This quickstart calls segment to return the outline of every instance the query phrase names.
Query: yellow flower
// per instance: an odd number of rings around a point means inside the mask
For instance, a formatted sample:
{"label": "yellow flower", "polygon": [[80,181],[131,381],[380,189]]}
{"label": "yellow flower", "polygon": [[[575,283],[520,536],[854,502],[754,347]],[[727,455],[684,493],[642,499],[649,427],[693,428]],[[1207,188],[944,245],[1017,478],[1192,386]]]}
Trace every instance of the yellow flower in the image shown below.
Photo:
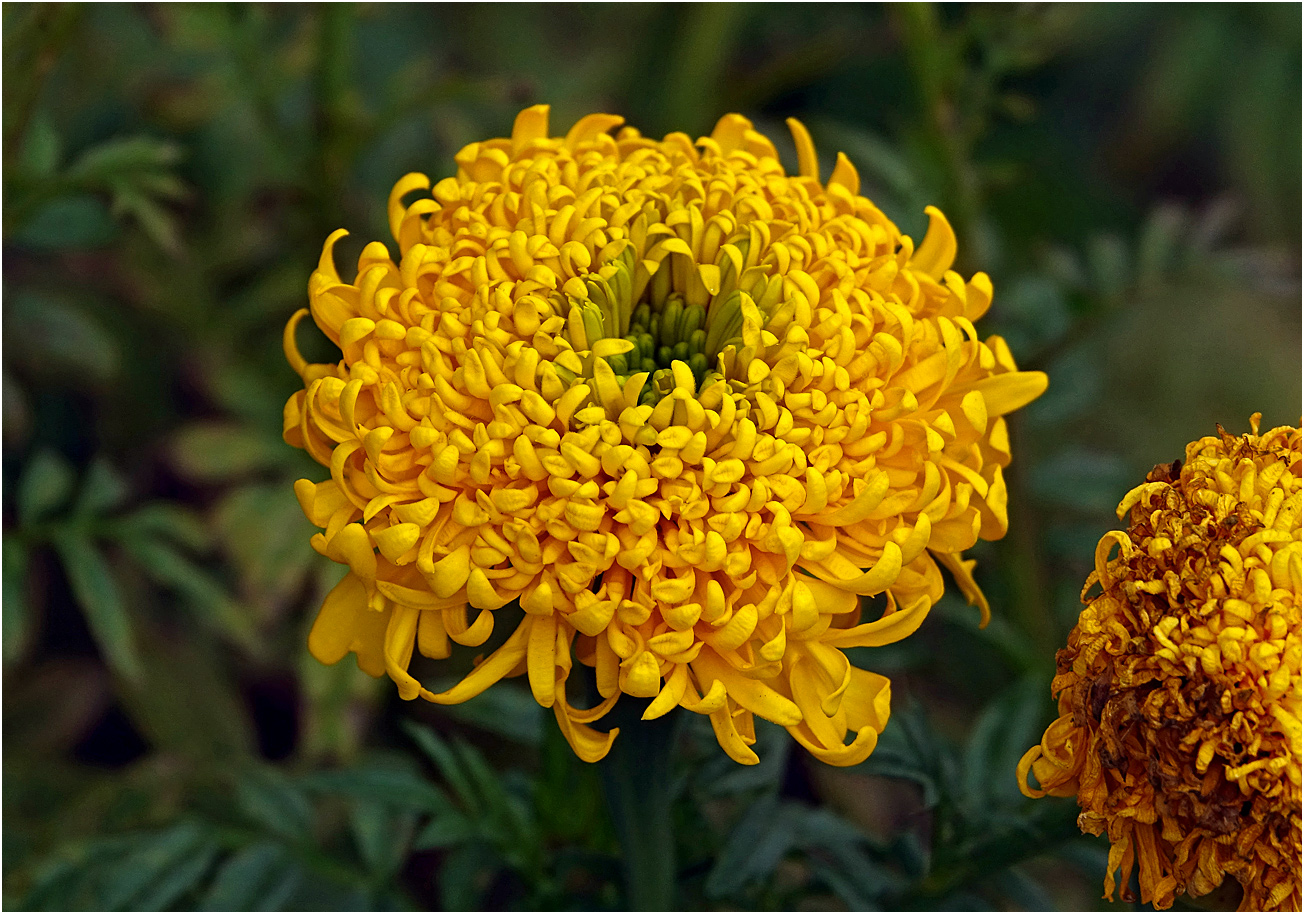
{"label": "yellow flower", "polygon": [[[1019,784],[1027,796],[1078,796],[1081,829],[1094,834],[1108,833],[1111,845],[1104,892],[1111,899],[1120,867],[1125,901],[1133,865],[1138,863],[1141,900],[1168,909],[1178,894],[1204,895],[1233,875],[1243,887],[1242,910],[1299,910],[1301,902],[1301,482],[1300,429],[1281,426],[1259,437],[1259,414],[1251,417],[1252,433],[1238,439],[1223,432],[1187,445],[1186,464],[1160,465],[1119,505],[1119,517],[1131,510],[1129,531],[1108,533],[1100,542],[1083,597],[1099,582],[1102,592],[1088,603],[1059,657],[1053,686],[1061,715],[1018,765]],[[1036,775],[1042,790],[1027,787],[1028,770]]]}
{"label": "yellow flower", "polygon": [[[983,273],[966,282],[950,270],[956,239],[942,214],[931,207],[929,233],[918,248],[863,196],[854,167],[841,155],[826,186],[806,129],[792,120],[801,174],[786,176],[773,144],[740,115],[725,115],[708,138],[647,139],[612,115],[587,115],[563,137],[549,137],[546,105],[521,111],[510,137],[471,144],[456,155],[458,174],[435,184],[415,173],[398,182],[388,203],[398,260],[379,242],[364,248],[353,283],[338,277],[330,237],[309,286],[311,317],[344,354],[339,364],[306,364],[293,342],[300,311],[286,327],[285,352],[306,385],[285,406],[285,438],[331,469],[330,480],[295,486],[321,553],[351,568],[322,606],[308,645],[327,664],[354,650],[364,671],[392,676],[402,697],[461,703],[506,676],[523,674],[582,759],[600,760],[616,735],[590,728],[623,694],[647,699],[646,720],[681,706],[709,716],[721,746],[738,762],[755,763],[753,714],[781,724],[818,758],[844,766],[867,758],[889,715],[889,680],[850,665],[842,648],[890,643],[914,632],[944,587],[935,559],[949,568],[971,600],[982,601],[961,550],[1005,533],[1008,440],[1003,416],[1044,391],[1044,374],[1018,371],[1002,339],[979,340],[972,323],[989,307],[992,285]],[[451,643],[480,646],[505,619],[515,630],[457,686],[433,694],[408,673],[412,652],[446,658]],[[589,711],[573,707],[566,685],[575,660],[594,669],[601,702]],[[885,594],[882,618],[861,622],[861,595]]]}

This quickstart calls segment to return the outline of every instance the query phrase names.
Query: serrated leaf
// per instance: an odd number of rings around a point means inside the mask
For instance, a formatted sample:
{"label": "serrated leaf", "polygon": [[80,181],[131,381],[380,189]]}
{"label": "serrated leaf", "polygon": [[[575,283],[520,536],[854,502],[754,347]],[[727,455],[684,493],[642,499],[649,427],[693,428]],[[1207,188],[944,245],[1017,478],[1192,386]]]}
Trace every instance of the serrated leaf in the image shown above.
{"label": "serrated leaf", "polygon": [[53,541],[60,556],[74,594],[86,617],[92,632],[106,662],[114,672],[130,682],[137,683],[141,680],[142,669],[130,619],[122,600],[119,588],[108,563],[95,545],[81,533],[62,531]]}
{"label": "serrated leaf", "polygon": [[55,451],[43,450],[34,455],[22,472],[18,483],[17,504],[19,524],[24,526],[40,522],[66,505],[72,493],[75,477],[75,471],[67,459]]}
{"label": "serrated leaf", "polygon": [[26,580],[29,558],[28,550],[16,536],[4,538],[1,546],[3,557],[3,600],[0,609],[2,624],[3,655],[5,663],[9,663],[21,657],[27,646],[32,623],[26,597]]}

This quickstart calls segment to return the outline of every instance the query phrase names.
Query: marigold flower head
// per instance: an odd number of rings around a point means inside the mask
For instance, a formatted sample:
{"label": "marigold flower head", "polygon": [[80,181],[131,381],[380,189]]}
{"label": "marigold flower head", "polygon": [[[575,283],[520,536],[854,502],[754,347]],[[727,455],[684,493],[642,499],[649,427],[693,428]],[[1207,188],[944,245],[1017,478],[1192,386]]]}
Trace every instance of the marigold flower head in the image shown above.
{"label": "marigold flower head", "polygon": [[[680,706],[709,716],[721,746],[738,762],[755,763],[753,714],[780,724],[820,759],[845,766],[867,758],[889,715],[889,680],[851,665],[841,649],[894,642],[914,631],[943,590],[939,560],[973,601],[982,601],[961,551],[1005,532],[1008,439],[1003,416],[1043,392],[1045,375],[1019,371],[1000,337],[980,341],[972,324],[991,303],[991,283],[982,273],[967,282],[949,269],[957,243],[943,215],[931,207],[929,232],[918,248],[859,192],[857,172],[842,155],[825,185],[806,129],[792,120],[801,174],[786,175],[773,144],[740,115],[729,115],[697,143],[678,132],[656,142],[605,113],[586,116],[563,137],[549,137],[546,105],[521,111],[510,137],[471,144],[456,155],[457,175],[434,183],[418,173],[399,180],[388,202],[397,259],[379,242],[365,247],[352,283],[335,271],[332,234],[308,286],[312,318],[343,351],[339,364],[306,364],[293,342],[298,312],[286,328],[285,353],[306,384],[285,406],[285,439],[330,468],[330,479],[295,486],[319,551],[351,569],[325,601],[310,637],[311,653],[328,664],[354,650],[364,671],[392,676],[402,697],[461,703],[506,676],[523,674],[581,758],[603,758],[616,734],[590,728],[623,694],[649,699],[648,720]],[[451,643],[481,646],[505,619],[516,628],[454,688],[432,693],[407,672],[412,653],[447,658]],[[575,660],[594,669],[601,701],[589,711],[573,707],[566,685]],[[885,595],[882,618],[861,622],[861,595]]]}
{"label": "marigold flower head", "polygon": [[[1057,657],[1058,673],[1052,684],[1061,715],[1018,765],[1019,785],[1028,796],[1078,796],[1082,831],[1108,835],[1111,845],[1104,893],[1111,899],[1120,868],[1124,899],[1134,865],[1138,865],[1141,900],[1168,909],[1178,894],[1205,895],[1233,875],[1244,889],[1241,910],[1299,910],[1301,901],[1301,430],[1282,426],[1259,436],[1259,414],[1254,414],[1251,433],[1237,438],[1222,431],[1187,445],[1185,464],[1159,465],[1119,506],[1119,518],[1130,511],[1129,530],[1105,534],[1082,596],[1100,585]],[[1043,789],[1028,788],[1029,769]]]}

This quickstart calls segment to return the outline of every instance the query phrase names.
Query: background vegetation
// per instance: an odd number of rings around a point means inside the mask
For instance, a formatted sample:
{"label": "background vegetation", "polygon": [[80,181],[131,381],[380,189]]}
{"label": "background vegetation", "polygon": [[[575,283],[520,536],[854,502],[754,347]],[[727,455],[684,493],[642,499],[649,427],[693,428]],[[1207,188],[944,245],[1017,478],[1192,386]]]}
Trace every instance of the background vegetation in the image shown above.
{"label": "background vegetation", "polygon": [[558,128],[595,109],[621,113],[647,133],[707,132],[721,113],[740,110],[788,149],[783,117],[804,118],[829,164],[840,148],[860,167],[867,194],[917,238],[935,202],[958,227],[962,271],[987,270],[998,292],[984,331],[1005,334],[1021,366],[1050,372],[1050,392],[1015,419],[1010,536],[974,551],[995,619],[979,632],[976,612],[948,595],[915,638],[858,658],[893,677],[894,717],[872,759],[856,769],[832,770],[795,751],[783,732],[761,731],[761,766],[745,770],[726,760],[699,719],[686,721],[677,770],[681,905],[696,908],[1078,908],[1098,906],[1106,845],[1077,835],[1072,801],[1025,801],[1015,788],[1014,763],[1053,715],[1048,684],[1097,541],[1123,492],[1218,422],[1239,433],[1258,409],[1269,426],[1300,421],[1300,7],[1291,5],[910,6],[655,5],[491,6],[6,5],[4,15],[3,902],[9,908],[622,908],[619,849],[594,770],[577,763],[524,689],[509,683],[460,708],[408,704],[346,662],[326,669],[306,655],[305,631],[340,570],[314,554],[291,484],[323,471],[279,440],[281,405],[298,383],[280,355],[281,325],[300,305],[323,238],[339,225],[353,229],[339,262],[385,234],[384,203],[390,184],[410,169],[445,176],[461,144],[506,133],[521,106],[547,100]]}

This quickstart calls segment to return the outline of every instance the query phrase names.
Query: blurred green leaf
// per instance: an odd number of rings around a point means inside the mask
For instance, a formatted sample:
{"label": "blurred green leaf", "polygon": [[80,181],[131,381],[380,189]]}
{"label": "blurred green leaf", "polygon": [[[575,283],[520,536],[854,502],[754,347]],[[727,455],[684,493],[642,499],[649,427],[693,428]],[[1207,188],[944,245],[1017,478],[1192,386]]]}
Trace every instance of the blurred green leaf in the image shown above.
{"label": "blurred green leaf", "polygon": [[38,523],[65,506],[72,493],[75,476],[75,471],[66,458],[54,451],[42,450],[35,454],[25,467],[19,479],[17,498],[18,521],[22,527]]}
{"label": "blurred green leaf", "polygon": [[496,856],[487,846],[477,843],[456,846],[445,859],[439,874],[439,891],[443,909],[449,911],[468,911],[483,909],[482,899],[500,865]]}
{"label": "blurred green leaf", "polygon": [[[441,711],[454,719],[518,743],[535,746],[540,743],[545,722],[542,709],[528,689],[517,687],[514,683],[506,682],[463,703],[443,707]],[[433,688],[438,691],[452,686],[457,680],[449,679],[436,682]]]}
{"label": "blurred green leaf", "polygon": [[90,464],[82,479],[76,501],[73,507],[73,516],[91,517],[105,514],[118,508],[122,505],[128,494],[127,482],[104,457],[96,457]]}
{"label": "blurred green leaf", "polygon": [[779,862],[798,842],[797,824],[802,810],[796,804],[781,802],[774,794],[767,794],[755,801],[732,830],[709,875],[706,884],[707,896],[718,899],[733,896],[749,884],[768,876]]}
{"label": "blurred green leaf", "polygon": [[880,736],[874,752],[859,768],[868,773],[913,781],[922,788],[924,807],[933,808],[940,801],[945,782],[940,755],[944,750],[938,744],[917,707],[894,708],[891,720]]}
{"label": "blurred green leaf", "polygon": [[424,753],[435,763],[440,773],[456,795],[472,814],[478,814],[481,810],[482,802],[470,779],[464,770],[458,754],[440,737],[430,728],[406,719],[402,724],[404,730]]}
{"label": "blurred green leaf", "polygon": [[1014,774],[1019,760],[1026,750],[1037,743],[1048,721],[1047,714],[1052,708],[1045,671],[1038,669],[1037,674],[1024,677],[987,705],[973,726],[964,752],[962,768],[965,799],[969,806],[970,816],[979,822],[985,814],[1005,807],[1022,806],[1024,802]]}
{"label": "blurred green leaf", "polygon": [[123,539],[122,544],[151,579],[181,595],[225,636],[255,655],[261,652],[262,645],[255,616],[235,601],[223,586],[208,573],[168,542],[152,537],[130,536]]}
{"label": "blurred green leaf", "polygon": [[198,514],[193,509],[178,503],[160,500],[147,503],[118,522],[123,539],[151,537],[174,541],[192,550],[201,551],[208,549],[212,542],[212,533]]}
{"label": "blurred green leaf", "polygon": [[[187,821],[173,827],[141,838],[114,868],[114,874],[106,886],[101,900],[106,910],[159,910],[142,902],[147,895],[154,896],[161,887],[169,889],[163,895],[163,901],[169,902],[192,886],[203,874],[183,865],[190,859],[212,859],[215,848],[206,840],[199,827]],[[176,875],[177,867],[183,867],[179,873],[191,880],[176,892],[176,880],[167,877]],[[164,882],[173,882],[165,887]]]}
{"label": "blurred green leaf", "polygon": [[71,380],[101,385],[113,379],[120,368],[120,349],[116,339],[88,309],[59,295],[30,290],[20,290],[7,297],[6,303],[11,309],[5,314],[6,358],[22,365],[38,377],[55,377],[64,386]]}
{"label": "blurred green leaf", "polygon": [[115,217],[130,216],[137,222],[148,237],[163,250],[175,257],[181,255],[182,247],[179,227],[174,216],[166,210],[151,196],[139,189],[128,184],[115,182],[113,187],[111,212]]}
{"label": "blurred green leaf", "polygon": [[115,239],[118,230],[104,201],[92,193],[67,193],[28,207],[28,213],[13,230],[12,239],[19,244],[49,250],[100,248]]}
{"label": "blurred green leaf", "polygon": [[25,546],[15,536],[8,536],[0,545],[3,557],[3,604],[0,608],[3,622],[2,633],[4,662],[9,664],[21,657],[25,651],[30,635],[32,623],[26,592],[29,555]]}
{"label": "blurred green leaf", "polygon": [[237,797],[240,809],[244,815],[270,832],[296,842],[308,842],[311,838],[314,815],[313,807],[303,790],[280,771],[269,767],[250,768],[237,780]]}
{"label": "blurred green leaf", "polygon": [[85,839],[75,844],[63,846],[49,858],[36,874],[31,888],[22,901],[22,908],[30,910],[64,911],[71,910],[103,910],[108,907],[102,903],[103,883],[114,871],[120,858],[130,850],[137,838],[133,836],[114,836]]}
{"label": "blurred green leaf", "polygon": [[265,432],[240,425],[216,422],[197,422],[185,427],[174,436],[171,448],[172,456],[180,471],[195,481],[218,482],[284,465],[291,455],[279,440],[268,436]]}
{"label": "blurred green leaf", "polygon": [[29,125],[23,146],[21,161],[21,169],[29,176],[35,178],[47,178],[53,175],[58,169],[61,153],[61,145],[57,132],[48,115],[44,112],[38,112]]}
{"label": "blurred green leaf", "polygon": [[449,810],[432,818],[421,831],[414,842],[414,848],[421,850],[447,848],[468,842],[478,837],[478,832],[474,824],[463,814],[454,810]]}
{"label": "blurred green leaf", "polygon": [[241,584],[240,593],[247,599],[273,605],[278,601],[290,598],[302,588],[305,574],[321,560],[310,546],[311,535],[315,530],[304,517],[292,487],[282,482],[270,484],[248,484],[234,488],[218,505],[213,519],[224,550],[230,557]]}
{"label": "blurred green leaf", "polygon": [[1032,490],[1043,503],[1107,517],[1112,515],[1118,503],[1131,487],[1129,468],[1125,462],[1115,454],[1072,447],[1038,463],[1031,472]]}
{"label": "blurred green leaf", "polygon": [[454,809],[447,795],[437,786],[427,781],[415,772],[398,768],[371,764],[338,771],[321,771],[306,776],[299,782],[305,789],[337,794],[372,803],[433,814],[446,813]]}
{"label": "blurred green leaf", "polygon": [[202,911],[281,910],[282,905],[296,889],[301,878],[300,873],[292,864],[289,852],[281,845],[265,841],[248,845],[238,851],[221,866],[199,907]]}
{"label": "blurred green leaf", "polygon": [[367,870],[375,879],[386,880],[392,877],[401,867],[412,840],[418,816],[411,810],[363,800],[356,800],[350,812],[350,829]]}
{"label": "blurred green leaf", "polygon": [[61,530],[55,537],[53,542],[60,556],[74,594],[85,615],[106,662],[115,673],[132,683],[138,683],[143,673],[131,622],[109,564],[96,546],[83,534],[69,530]]}
{"label": "blurred green leaf", "polygon": [[70,179],[88,185],[99,186],[130,175],[149,174],[167,170],[181,160],[181,149],[174,143],[140,136],[113,138],[86,150],[69,168],[67,174]]}
{"label": "blurred green leaf", "polygon": [[229,763],[250,756],[256,743],[246,703],[238,691],[231,671],[221,663],[221,652],[207,639],[179,636],[171,626],[160,625],[149,617],[142,617],[137,628],[143,674],[141,686],[124,697],[133,721],[154,746],[192,761]]}

